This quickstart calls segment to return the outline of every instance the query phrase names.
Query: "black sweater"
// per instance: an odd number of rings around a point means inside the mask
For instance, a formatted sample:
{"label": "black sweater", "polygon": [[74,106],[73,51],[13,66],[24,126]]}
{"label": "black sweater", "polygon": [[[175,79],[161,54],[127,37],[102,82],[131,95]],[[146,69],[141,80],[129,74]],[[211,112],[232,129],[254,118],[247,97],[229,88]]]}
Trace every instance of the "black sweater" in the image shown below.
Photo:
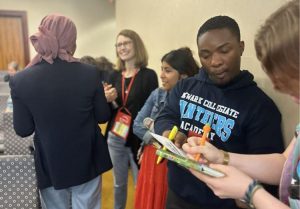
{"label": "black sweater", "polygon": [[[161,135],[164,130],[170,130],[174,124],[179,126],[181,131],[187,134],[190,130],[202,135],[202,128],[206,123],[210,123],[212,129],[209,135],[212,144],[221,149],[232,152],[239,153],[270,153],[283,151],[283,142],[281,128],[281,115],[274,103],[256,84],[253,80],[253,75],[247,71],[243,71],[231,82],[227,85],[222,87],[215,86],[208,77],[207,73],[203,69],[194,77],[185,79],[177,84],[171,92],[165,108],[155,122],[155,132]],[[184,200],[198,206],[217,208],[235,208],[234,201],[230,200],[222,200],[217,197],[213,193],[207,186],[184,169],[169,161],[169,170],[168,175],[169,187]]]}
{"label": "black sweater", "polygon": [[[129,94],[127,102],[125,106],[130,112],[132,116],[132,122],[133,122],[139,111],[143,106],[145,102],[153,90],[155,90],[158,86],[158,81],[157,76],[154,70],[147,68],[141,68],[137,74],[134,81]],[[126,144],[126,146],[130,146],[134,154],[136,161],[136,155],[138,150],[140,146],[141,140],[136,136],[133,133],[132,125],[131,125],[129,133]],[[121,89],[122,87],[122,77],[121,73],[117,73],[110,80],[113,85],[117,90],[118,96],[116,100],[120,108],[123,105]],[[108,130],[110,130],[117,112],[116,108],[113,112],[112,120],[108,126]],[[130,82],[131,78],[126,78],[125,81],[127,87]]]}

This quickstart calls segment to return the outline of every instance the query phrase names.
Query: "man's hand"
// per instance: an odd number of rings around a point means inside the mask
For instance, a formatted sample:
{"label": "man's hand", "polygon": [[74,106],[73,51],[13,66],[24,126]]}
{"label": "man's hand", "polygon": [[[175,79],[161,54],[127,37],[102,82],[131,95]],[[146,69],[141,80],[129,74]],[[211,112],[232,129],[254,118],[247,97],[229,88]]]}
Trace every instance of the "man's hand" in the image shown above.
{"label": "man's hand", "polygon": [[[183,144],[186,143],[187,137],[186,135],[179,131],[178,131],[176,135],[174,140],[174,144],[179,148],[181,149]],[[169,134],[172,131],[170,130],[166,130],[168,131],[164,131],[162,135],[163,135],[163,136],[168,138]]]}

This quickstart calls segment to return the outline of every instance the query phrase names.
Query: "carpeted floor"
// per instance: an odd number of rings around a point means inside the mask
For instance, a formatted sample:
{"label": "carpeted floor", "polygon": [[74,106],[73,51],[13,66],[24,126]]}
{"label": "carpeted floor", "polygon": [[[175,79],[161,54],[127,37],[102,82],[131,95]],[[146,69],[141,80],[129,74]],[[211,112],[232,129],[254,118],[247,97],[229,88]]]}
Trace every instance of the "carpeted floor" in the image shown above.
{"label": "carpeted floor", "polygon": [[[113,209],[114,196],[113,195],[113,179],[112,170],[109,171],[102,175],[102,209]],[[134,186],[133,179],[130,171],[129,173],[128,192],[127,200],[126,209],[133,209],[134,201]]]}

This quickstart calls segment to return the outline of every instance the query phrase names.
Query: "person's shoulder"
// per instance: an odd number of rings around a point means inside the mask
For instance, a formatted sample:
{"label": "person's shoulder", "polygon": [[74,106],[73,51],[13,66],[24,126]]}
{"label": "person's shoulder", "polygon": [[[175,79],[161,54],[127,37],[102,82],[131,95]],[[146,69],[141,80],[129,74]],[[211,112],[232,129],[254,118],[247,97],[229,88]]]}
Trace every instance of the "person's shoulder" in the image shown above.
{"label": "person's shoulder", "polygon": [[260,99],[260,101],[268,104],[274,106],[276,106],[274,101],[273,100],[264,90],[257,86],[256,89],[256,94],[255,92],[256,96]]}
{"label": "person's shoulder", "polygon": [[76,62],[72,63],[72,64],[79,68],[84,69],[82,70],[97,71],[97,67],[93,65],[82,63],[79,62]]}
{"label": "person's shoulder", "polygon": [[120,70],[110,70],[112,71],[107,71],[108,73],[108,78],[112,80],[116,80],[116,78],[121,78],[122,76],[122,74]]}
{"label": "person's shoulder", "polygon": [[152,68],[143,67],[139,70],[142,72],[146,74],[155,74],[156,76],[156,74],[155,70],[151,69]]}
{"label": "person's shoulder", "polygon": [[164,88],[159,87],[157,88],[156,89],[152,91],[151,95],[156,96],[160,96],[158,97],[162,96],[167,93],[166,90],[162,89]]}
{"label": "person's shoulder", "polygon": [[36,70],[39,70],[40,66],[36,65],[33,65],[33,66],[22,69],[24,70],[19,70],[14,76],[10,76],[12,77],[9,79],[14,78],[14,80],[18,79],[22,79],[23,77],[30,76],[35,73]]}
{"label": "person's shoulder", "polygon": [[69,68],[72,68],[72,70],[78,69],[76,70],[79,70],[77,71],[82,73],[82,75],[86,75],[86,76],[88,75],[100,77],[100,75],[99,71],[96,66],[83,63],[78,62],[74,62],[74,63],[71,64],[73,65],[68,65]]}
{"label": "person's shoulder", "polygon": [[196,86],[200,85],[201,81],[200,81],[194,76],[190,77],[189,77],[179,80],[176,86],[178,86],[180,88],[188,88],[196,85]]}
{"label": "person's shoulder", "polygon": [[154,81],[152,80],[156,80],[157,84],[158,83],[158,79],[157,75],[155,71],[149,68],[147,68],[143,67],[145,68],[140,68],[140,70],[138,74],[138,78],[139,76],[141,80],[146,82],[143,83],[145,84],[149,84],[147,83]]}
{"label": "person's shoulder", "polygon": [[167,91],[162,88],[158,87],[156,90],[157,92],[157,96],[158,100],[165,100],[165,99],[167,95]]}
{"label": "person's shoulder", "polygon": [[274,111],[279,112],[277,105],[275,103],[271,97],[262,89],[256,84],[251,86],[250,87],[245,95],[246,97],[247,95],[247,103],[248,103],[254,106],[253,110],[254,112],[254,109],[261,110],[269,110],[265,112],[270,112]]}
{"label": "person's shoulder", "polygon": [[107,72],[106,82],[110,83],[112,84],[117,82],[121,80],[122,75],[120,70],[113,70],[109,71],[104,71]]}

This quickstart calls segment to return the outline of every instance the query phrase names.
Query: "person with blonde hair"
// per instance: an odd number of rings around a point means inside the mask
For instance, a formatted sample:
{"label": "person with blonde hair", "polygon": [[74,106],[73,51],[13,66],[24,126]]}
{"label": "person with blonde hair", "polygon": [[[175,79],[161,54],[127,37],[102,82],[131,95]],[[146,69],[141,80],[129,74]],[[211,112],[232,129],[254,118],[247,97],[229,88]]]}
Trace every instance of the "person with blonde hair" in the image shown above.
{"label": "person with blonde hair", "polygon": [[[205,161],[209,162],[211,167],[224,173],[226,177],[220,178],[213,178],[191,170],[194,175],[209,186],[213,191],[217,195],[221,198],[229,198],[242,199],[250,208],[265,209],[267,208],[278,209],[290,208],[295,209],[300,209],[300,123],[296,129],[295,136],[282,154],[277,153],[264,155],[244,155],[231,152],[224,155],[226,153],[207,142],[204,146],[199,146],[195,137],[188,138],[188,143],[184,144],[183,148],[190,156],[199,153],[203,154]],[[298,104],[300,103],[299,74],[299,0],[294,0],[288,2],[272,14],[268,18],[259,30],[255,38],[255,47],[257,57],[262,64],[262,68],[272,81],[275,90],[291,96],[294,101]],[[280,201],[270,194],[257,181],[276,185],[280,184],[279,194]],[[224,162],[225,157],[229,165],[218,165]]]}
{"label": "person with blonde hair", "polygon": [[[158,87],[158,81],[157,76],[154,70],[147,68],[148,62],[148,55],[146,49],[142,40],[136,31],[126,29],[119,32],[117,36],[115,45],[117,58],[117,63],[116,68],[121,72],[115,75],[114,81],[105,87],[105,90],[107,101],[117,103],[117,108],[114,109],[112,119],[108,127],[108,145],[113,165],[114,183],[114,209],[124,209],[126,205],[127,193],[128,171],[129,164],[132,171],[134,182],[136,183],[138,171],[137,154],[141,141],[137,136],[133,134],[132,123],[140,109],[141,109],[151,92]],[[111,91],[114,87],[117,91]]]}

